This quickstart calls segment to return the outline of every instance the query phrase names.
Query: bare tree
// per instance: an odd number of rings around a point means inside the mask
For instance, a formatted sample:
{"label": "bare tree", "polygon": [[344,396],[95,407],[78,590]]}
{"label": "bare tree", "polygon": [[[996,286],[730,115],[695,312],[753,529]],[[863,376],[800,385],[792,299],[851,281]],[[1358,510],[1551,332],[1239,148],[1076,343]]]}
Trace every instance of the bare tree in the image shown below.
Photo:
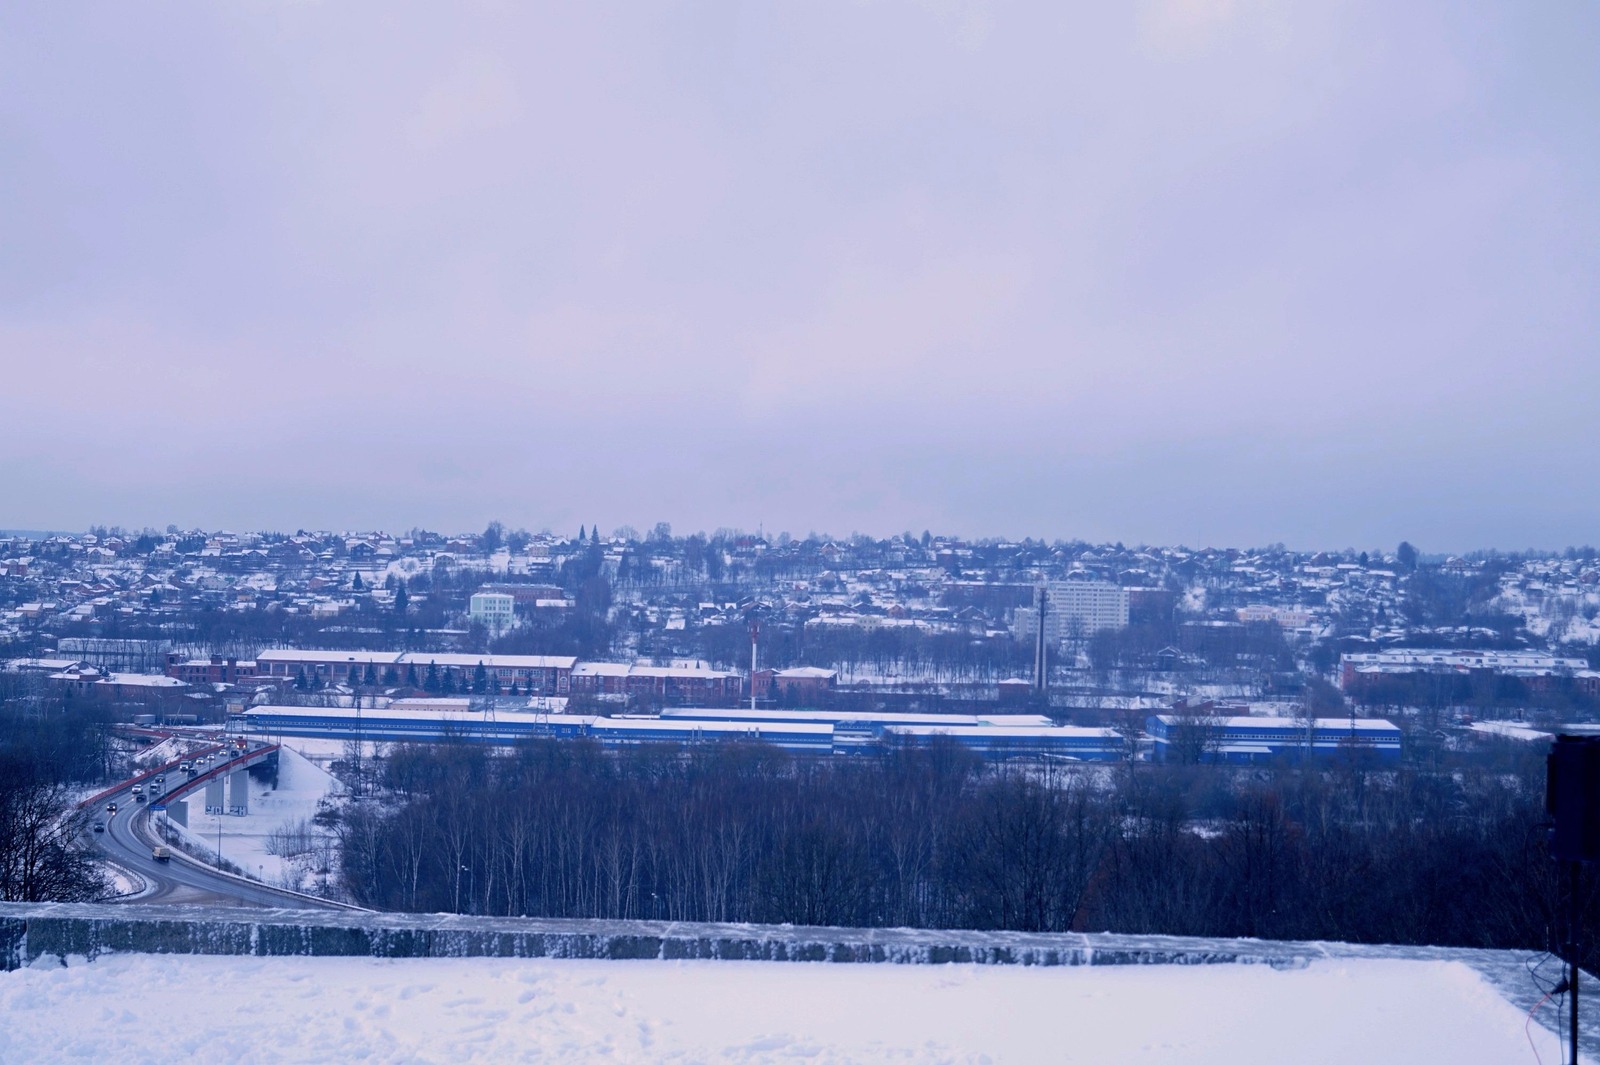
{"label": "bare tree", "polygon": [[1178,765],[1197,765],[1214,759],[1222,744],[1222,733],[1225,720],[1218,712],[1214,703],[1209,700],[1198,701],[1185,699],[1173,707],[1167,729],[1168,759]]}
{"label": "bare tree", "polygon": [[103,875],[80,840],[89,829],[91,814],[73,807],[66,786],[28,779],[27,770],[11,760],[0,765],[0,901],[87,901],[102,896],[109,888]]}

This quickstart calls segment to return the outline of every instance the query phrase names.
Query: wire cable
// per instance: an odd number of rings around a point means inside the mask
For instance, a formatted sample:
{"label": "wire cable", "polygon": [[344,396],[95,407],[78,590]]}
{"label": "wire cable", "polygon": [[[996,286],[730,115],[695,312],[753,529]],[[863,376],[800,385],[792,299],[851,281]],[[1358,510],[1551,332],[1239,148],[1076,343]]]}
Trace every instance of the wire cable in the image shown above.
{"label": "wire cable", "polygon": [[1551,994],[1547,992],[1528,1012],[1525,1024],[1525,1035],[1538,1065],[1542,1065],[1542,1058],[1531,1036],[1531,1026],[1536,1012],[1550,999]]}
{"label": "wire cable", "polygon": [[[1552,997],[1562,996],[1559,1003],[1555,1031],[1562,1060],[1566,1060],[1565,1026],[1562,1022],[1565,1016],[1565,995],[1568,989],[1567,979],[1564,975],[1546,986],[1547,978],[1540,978],[1539,969],[1556,956],[1552,952],[1546,951],[1541,954],[1524,962],[1530,978],[1543,997],[1528,1013],[1528,1020],[1530,1024],[1537,1010]],[[1533,1046],[1529,1026],[1525,1023],[1525,1034]],[[1542,1062],[1535,1046],[1534,1050],[1535,1058]]]}
{"label": "wire cable", "polygon": [[1541,978],[1538,971],[1555,956],[1552,952],[1546,951],[1537,956],[1527,959],[1524,964],[1530,978],[1538,991],[1554,993],[1553,989],[1559,981],[1551,982],[1548,988],[1544,982],[1549,978]]}

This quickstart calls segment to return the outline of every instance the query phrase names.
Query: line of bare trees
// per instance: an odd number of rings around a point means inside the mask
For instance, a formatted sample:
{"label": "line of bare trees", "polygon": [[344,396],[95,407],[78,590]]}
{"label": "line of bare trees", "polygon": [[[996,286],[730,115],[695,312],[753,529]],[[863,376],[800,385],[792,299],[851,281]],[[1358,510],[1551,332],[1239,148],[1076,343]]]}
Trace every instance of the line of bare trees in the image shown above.
{"label": "line of bare trees", "polygon": [[1015,768],[984,766],[951,746],[905,748],[854,761],[794,759],[765,747],[725,747],[682,754],[647,747],[613,756],[581,742],[545,741],[498,756],[464,745],[395,748],[384,764],[383,785],[392,802],[360,804],[341,825],[344,876],[355,899],[384,909],[547,916],[1134,932],[1520,947],[1546,947],[1560,903],[1558,881],[1541,844],[1542,771],[1536,760],[1450,773],[1379,770],[1353,762],[1339,767],[1231,770],[1220,767]]}
{"label": "line of bare trees", "polygon": [[859,765],[792,759],[764,746],[722,747],[685,756],[647,747],[612,757],[583,742],[532,743],[500,758],[466,746],[396,748],[386,761],[385,786],[400,800],[390,807],[357,809],[344,823],[344,868],[355,897],[384,908],[539,915],[882,925],[1067,928],[1074,922],[1099,851],[1110,836],[1091,779],[1065,774],[986,774],[955,748],[905,749]]}

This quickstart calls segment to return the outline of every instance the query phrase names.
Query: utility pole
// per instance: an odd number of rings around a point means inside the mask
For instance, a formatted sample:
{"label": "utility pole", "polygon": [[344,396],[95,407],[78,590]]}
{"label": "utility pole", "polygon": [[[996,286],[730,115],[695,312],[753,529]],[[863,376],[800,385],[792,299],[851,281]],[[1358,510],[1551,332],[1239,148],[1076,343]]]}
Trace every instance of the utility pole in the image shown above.
{"label": "utility pole", "polygon": [[1569,913],[1567,950],[1569,965],[1568,979],[1571,998],[1569,1019],[1570,1025],[1569,1043],[1570,1051],[1570,1065],[1578,1065],[1579,1059],[1578,1045],[1579,1033],[1579,943],[1580,908],[1579,893],[1580,864],[1577,860],[1569,863]]}
{"label": "utility pole", "polygon": [[359,797],[362,793],[362,738],[361,697],[358,689],[355,698],[355,749],[354,756],[353,793]]}
{"label": "utility pole", "polygon": [[1600,861],[1600,737],[1556,736],[1547,759],[1547,784],[1546,809],[1552,820],[1549,842],[1550,857],[1568,865],[1568,919],[1562,950],[1568,965],[1565,990],[1570,994],[1569,1039],[1570,1065],[1578,1064],[1580,959],[1582,950],[1580,887],[1582,865]]}

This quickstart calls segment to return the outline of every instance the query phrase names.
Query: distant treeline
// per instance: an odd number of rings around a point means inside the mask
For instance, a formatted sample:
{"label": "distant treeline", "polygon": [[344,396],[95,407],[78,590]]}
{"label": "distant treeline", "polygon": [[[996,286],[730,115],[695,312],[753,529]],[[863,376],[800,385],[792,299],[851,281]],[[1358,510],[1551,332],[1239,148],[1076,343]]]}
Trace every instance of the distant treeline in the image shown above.
{"label": "distant treeline", "polygon": [[794,759],[765,746],[727,747],[682,755],[648,748],[610,756],[583,742],[542,741],[499,755],[469,746],[395,747],[383,764],[381,788],[393,801],[358,803],[342,825],[344,877],[358,902],[386,909],[542,916],[1129,932],[1539,948],[1549,945],[1561,903],[1556,872],[1542,849],[1542,762],[1508,751],[1504,768],[1431,773],[1362,767],[1233,770],[1217,767],[1006,768],[981,765],[953,746],[912,747],[854,762]]}

